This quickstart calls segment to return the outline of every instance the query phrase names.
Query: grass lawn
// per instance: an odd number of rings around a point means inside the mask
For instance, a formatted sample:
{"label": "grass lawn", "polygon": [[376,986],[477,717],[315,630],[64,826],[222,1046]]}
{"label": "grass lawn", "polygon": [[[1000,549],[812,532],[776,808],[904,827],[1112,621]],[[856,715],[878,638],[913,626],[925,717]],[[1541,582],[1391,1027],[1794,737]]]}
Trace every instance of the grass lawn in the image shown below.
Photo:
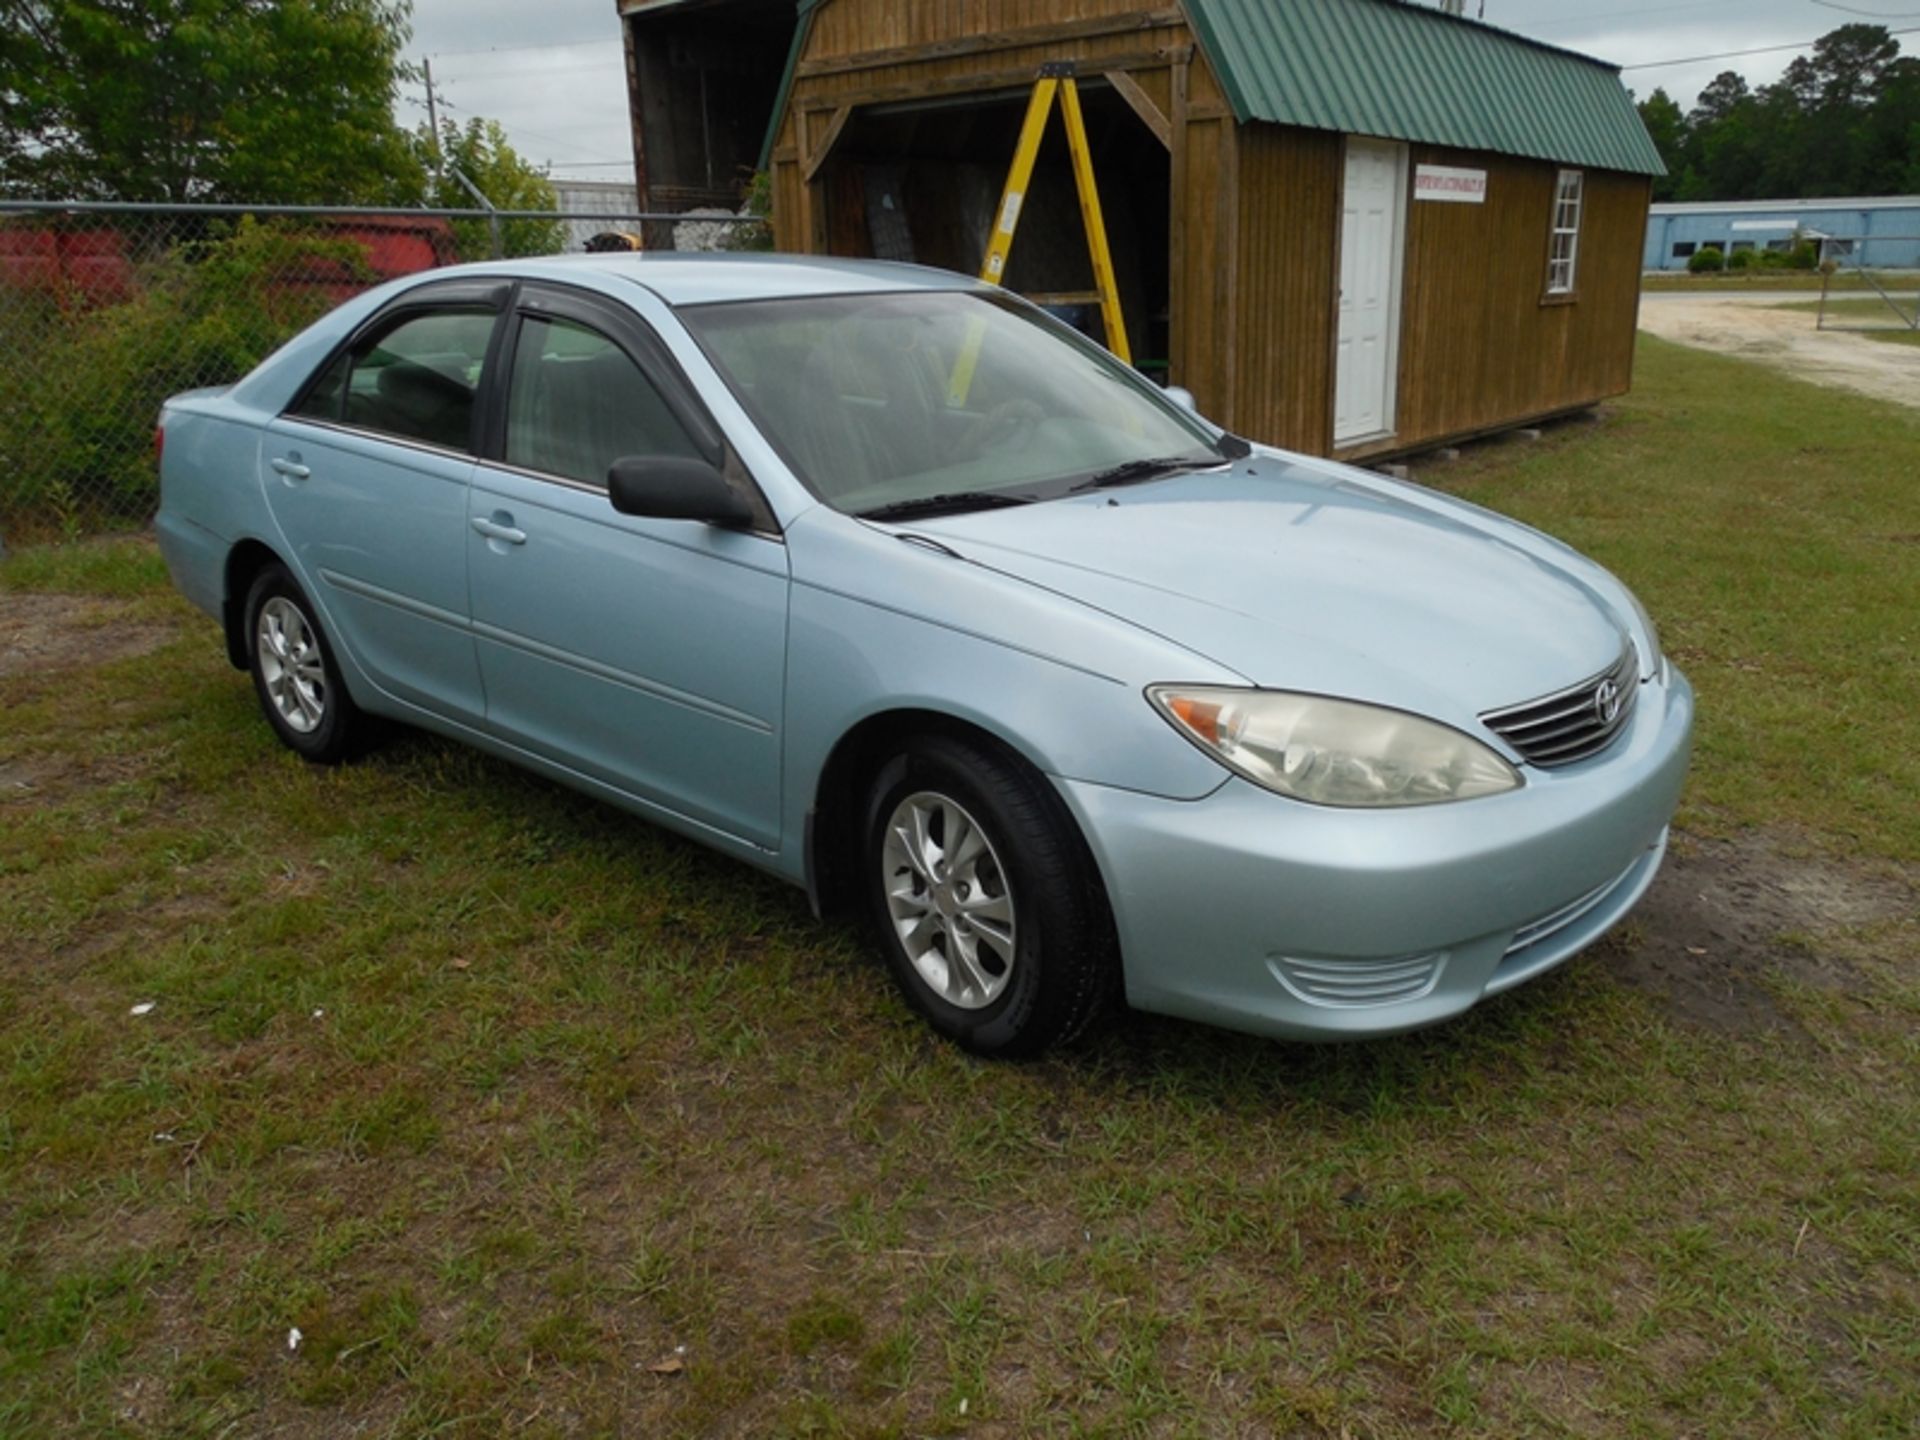
{"label": "grass lawn", "polygon": [[[1889,327],[1904,325],[1903,315],[1878,296],[1870,299],[1831,301],[1825,306],[1826,316],[1841,323],[1862,326]],[[1874,328],[1859,331],[1875,340],[1904,345],[1920,345],[1920,332],[1910,328]],[[1818,314],[1821,308],[1817,301],[1811,304],[1795,302],[1767,308]],[[1911,315],[1917,300],[1912,294],[1901,294],[1900,301],[1904,313]]]}
{"label": "grass lawn", "polygon": [[[1640,919],[1599,950],[1439,1031],[1371,1045],[1310,1050],[1133,1017],[1077,1052],[1029,1066],[981,1064],[932,1039],[895,998],[857,935],[814,924],[801,897],[639,823],[445,743],[401,735],[356,766],[318,773],[277,748],[208,624],[175,601],[144,541],[19,552],[0,571],[0,831],[0,1436],[984,1435],[1910,1435],[1920,1424],[1920,924],[1845,910],[1767,941],[1780,962],[1754,978],[1777,1024],[1711,1027],[1621,979],[1626,957],[1665,942]],[[1600,422],[1479,449],[1424,478],[1554,530],[1634,583],[1700,690],[1703,725],[1680,851],[1763,843],[1788,858],[1767,891],[1719,896],[1734,909],[1795,898],[1801,875],[1905,886],[1920,853],[1920,416],[1647,340],[1636,393]]]}

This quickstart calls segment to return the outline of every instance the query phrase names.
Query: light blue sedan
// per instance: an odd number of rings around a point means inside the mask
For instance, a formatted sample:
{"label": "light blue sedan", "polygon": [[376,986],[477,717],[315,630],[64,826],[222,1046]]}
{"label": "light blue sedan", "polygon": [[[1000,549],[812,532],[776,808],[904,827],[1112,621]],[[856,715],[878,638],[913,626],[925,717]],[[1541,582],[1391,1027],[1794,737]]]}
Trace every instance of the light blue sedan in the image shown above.
{"label": "light blue sedan", "polygon": [[804,886],[818,909],[865,912],[906,998],[941,1032],[981,1052],[1022,1055],[1073,1038],[1115,1002],[1290,1039],[1376,1036],[1434,1023],[1559,964],[1619,921],[1654,878],[1688,762],[1693,699],[1639,604],[1607,571],[1536,531],[1413,485],[1240,441],[1020,300],[940,271],[808,259],[621,256],[507,263],[440,272],[387,286],[339,308],[231,388],[180,395],[164,408],[160,540],[176,584],[222,623],[231,662],[250,671],[267,719],[289,747],[316,763],[342,760],[375,714],[455,736]]}

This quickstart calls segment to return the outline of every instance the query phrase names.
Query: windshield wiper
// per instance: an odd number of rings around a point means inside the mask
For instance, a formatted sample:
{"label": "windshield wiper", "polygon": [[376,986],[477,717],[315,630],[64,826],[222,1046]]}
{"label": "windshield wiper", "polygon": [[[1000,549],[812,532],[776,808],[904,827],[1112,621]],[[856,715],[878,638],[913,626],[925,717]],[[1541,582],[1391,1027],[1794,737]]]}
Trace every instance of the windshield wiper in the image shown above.
{"label": "windshield wiper", "polygon": [[856,518],[874,521],[898,520],[983,509],[1011,507],[1033,503],[1030,497],[1004,492],[978,491],[957,491],[890,503],[856,513]]}
{"label": "windshield wiper", "polygon": [[1219,454],[1202,457],[1158,457],[1129,461],[1099,472],[1069,488],[1074,492],[1132,484],[1197,470],[1216,468],[1229,463],[1228,458]]}

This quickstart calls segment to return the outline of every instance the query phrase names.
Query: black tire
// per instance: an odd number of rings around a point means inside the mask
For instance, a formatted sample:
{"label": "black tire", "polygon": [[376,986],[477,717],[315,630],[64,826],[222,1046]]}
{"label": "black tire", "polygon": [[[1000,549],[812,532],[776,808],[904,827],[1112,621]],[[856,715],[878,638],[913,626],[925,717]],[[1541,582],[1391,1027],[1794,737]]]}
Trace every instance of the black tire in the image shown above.
{"label": "black tire", "polygon": [[[291,574],[279,563],[263,566],[250,587],[244,609],[246,655],[256,694],[267,721],[285,745],[311,763],[330,765],[339,763],[351,755],[363,729],[363,717],[348,694],[317,613]],[[289,615],[297,616],[302,631],[293,657],[303,662],[304,676],[285,677],[284,671],[270,674],[274,645],[262,630],[277,630],[283,643],[290,637],[284,622]],[[290,720],[275,692],[291,697],[295,719]]]}
{"label": "black tire", "polygon": [[[880,768],[869,791],[860,860],[866,905],[888,965],[908,1001],[943,1035],[980,1054],[1006,1057],[1030,1056],[1079,1038],[1113,1005],[1119,989],[1118,949],[1111,914],[1094,862],[1068,810],[1042,776],[997,746],[949,736],[927,736],[910,742]],[[956,1005],[917,968],[896,926],[888,884],[916,891],[912,906],[931,905],[930,880],[887,856],[891,824],[901,806],[926,797],[951,801],[986,838],[982,889],[1010,899],[1011,961]],[[924,949],[957,943],[948,932],[937,936]],[[963,923],[950,914],[934,928]],[[996,984],[999,993],[981,1003]]]}

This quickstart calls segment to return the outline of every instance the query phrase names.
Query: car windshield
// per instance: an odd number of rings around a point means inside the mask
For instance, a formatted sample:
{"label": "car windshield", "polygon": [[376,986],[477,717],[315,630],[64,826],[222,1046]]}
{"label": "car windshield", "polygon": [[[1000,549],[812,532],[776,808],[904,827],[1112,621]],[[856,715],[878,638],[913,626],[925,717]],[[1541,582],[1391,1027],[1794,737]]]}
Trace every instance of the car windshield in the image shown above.
{"label": "car windshield", "polygon": [[1093,344],[1017,304],[980,293],[915,292],[729,303],[686,308],[681,316],[761,429],[818,497],[844,512],[864,514],[929,505],[960,509],[1055,497],[1109,474],[1139,479],[1144,473],[1224,463],[1225,455],[1202,424],[1160,396],[1153,386]]}

